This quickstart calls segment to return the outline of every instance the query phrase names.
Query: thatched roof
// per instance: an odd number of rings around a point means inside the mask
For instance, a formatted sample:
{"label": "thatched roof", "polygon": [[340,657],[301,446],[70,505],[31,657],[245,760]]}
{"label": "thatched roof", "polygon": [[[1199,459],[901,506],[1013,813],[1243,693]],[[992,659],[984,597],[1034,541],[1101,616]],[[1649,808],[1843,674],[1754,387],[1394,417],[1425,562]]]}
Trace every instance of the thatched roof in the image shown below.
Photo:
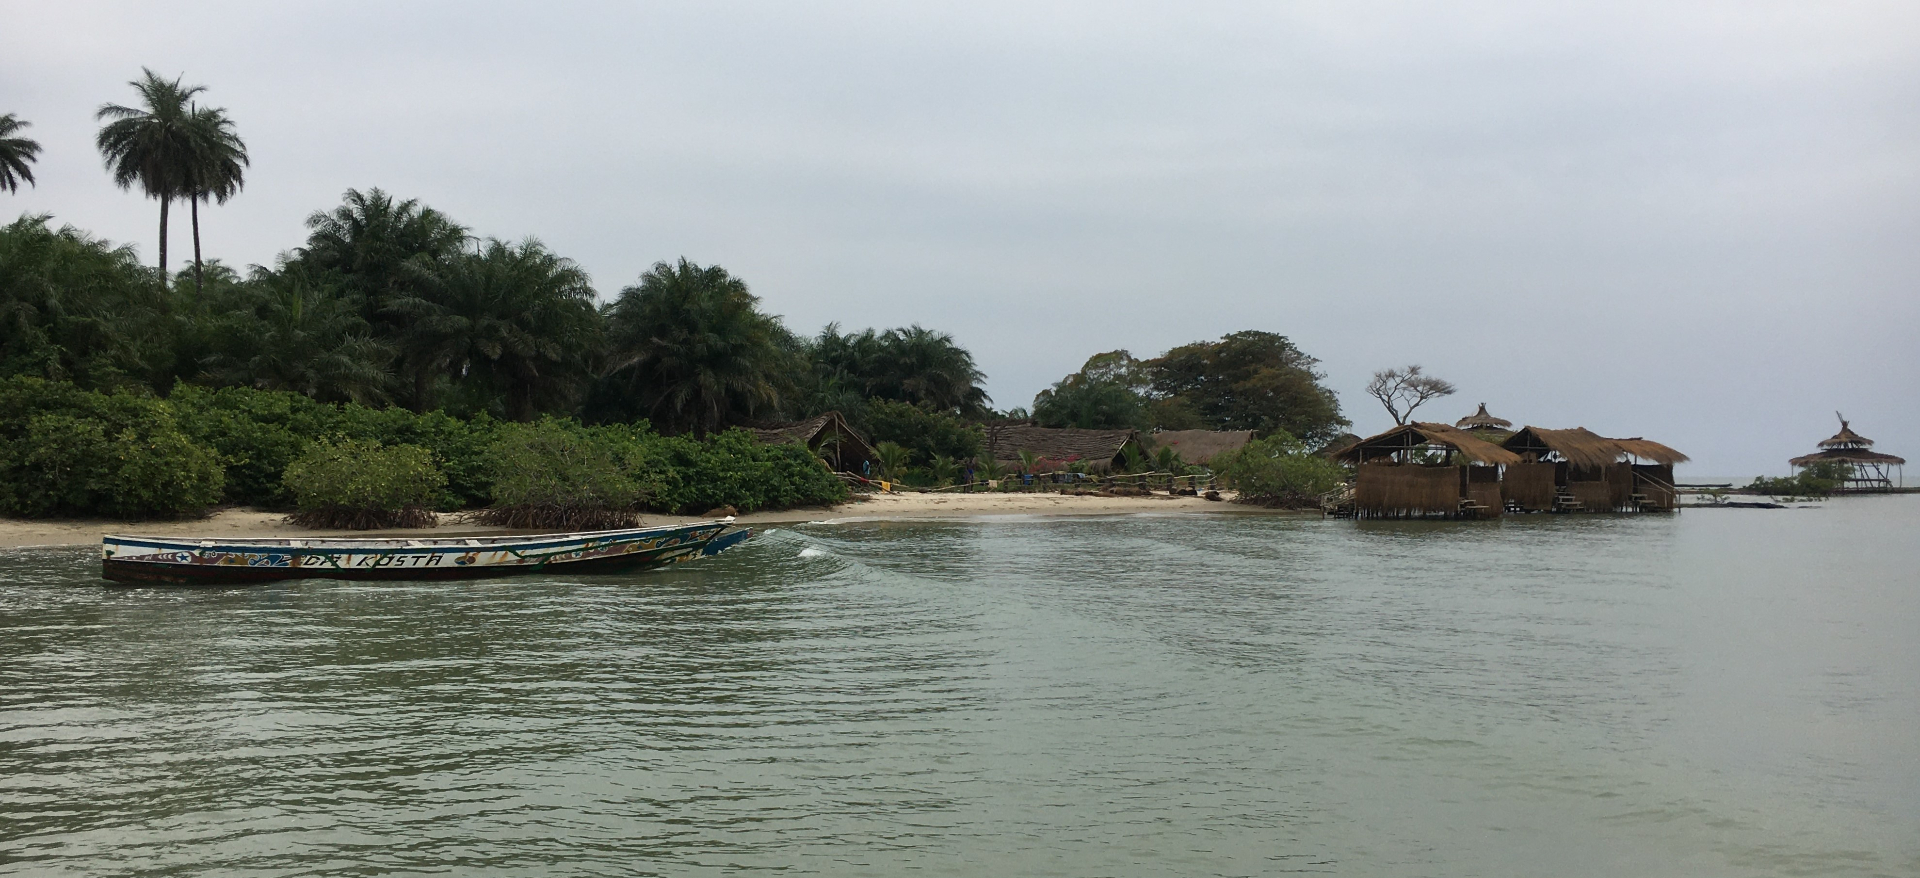
{"label": "thatched roof", "polygon": [[983,451],[1002,463],[1017,463],[1020,458],[1019,451],[1026,451],[1045,460],[1067,462],[1084,461],[1091,467],[1102,468],[1121,455],[1129,443],[1139,444],[1137,431],[1131,429],[1117,430],[1095,430],[1068,428],[1049,428],[1017,424],[985,424]]}
{"label": "thatched roof", "polygon": [[1628,455],[1671,466],[1689,460],[1687,456],[1663,444],[1640,438],[1614,439],[1600,436],[1584,428],[1552,429],[1525,426],[1502,444],[1510,451],[1540,455],[1554,453],[1575,466],[1587,469],[1605,467]]}
{"label": "thatched roof", "polygon": [[839,437],[835,457],[837,461],[878,460],[872,447],[860,433],[852,428],[839,412],[831,411],[803,421],[748,428],[759,442],[772,445],[798,443],[814,449],[829,438]]}
{"label": "thatched roof", "polygon": [[1479,404],[1477,412],[1456,422],[1456,427],[1467,430],[1484,429],[1492,429],[1509,430],[1512,426],[1512,422],[1492,416],[1487,410],[1485,402]]}
{"label": "thatched roof", "polygon": [[1255,437],[1255,431],[1228,431],[1182,430],[1143,434],[1142,441],[1149,449],[1157,452],[1160,447],[1172,447],[1186,463],[1205,465],[1216,455],[1245,447]]}
{"label": "thatched roof", "polygon": [[1335,459],[1347,462],[1358,463],[1392,454],[1405,449],[1435,445],[1449,447],[1468,460],[1477,463],[1502,465],[1522,462],[1519,455],[1478,438],[1463,430],[1442,424],[1418,422],[1397,427],[1359,441],[1336,453]]}
{"label": "thatched roof", "polygon": [[1628,454],[1638,458],[1669,466],[1690,461],[1688,456],[1664,444],[1638,437],[1612,440]]}
{"label": "thatched roof", "polygon": [[1822,462],[1837,462],[1853,464],[1875,464],[1904,466],[1905,460],[1899,456],[1855,448],[1832,448],[1808,455],[1791,459],[1789,463],[1796,467],[1803,467]]}
{"label": "thatched roof", "polygon": [[1839,417],[1841,428],[1840,432],[1829,438],[1818,443],[1818,447],[1824,449],[1847,448],[1867,448],[1873,446],[1873,441],[1862,436],[1852,431],[1846,419]]}

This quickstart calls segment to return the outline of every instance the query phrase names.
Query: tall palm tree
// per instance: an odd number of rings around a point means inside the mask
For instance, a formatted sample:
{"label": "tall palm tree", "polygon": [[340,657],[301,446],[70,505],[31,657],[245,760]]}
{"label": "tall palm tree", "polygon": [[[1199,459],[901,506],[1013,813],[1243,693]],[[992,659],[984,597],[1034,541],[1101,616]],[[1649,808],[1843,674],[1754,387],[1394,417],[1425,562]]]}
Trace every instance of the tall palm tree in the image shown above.
{"label": "tall palm tree", "polygon": [[189,176],[202,154],[193,117],[192,100],[206,89],[202,86],[182,87],[179,77],[170,82],[143,67],[144,79],[129,82],[140,95],[143,106],[138,108],[112,104],[101,105],[95,117],[105,122],[95,141],[116,184],[129,190],[137,183],[145,195],[161,202],[158,262],[162,275],[166,276],[168,219],[171,200],[187,196]]}
{"label": "tall palm tree", "polygon": [[204,279],[197,205],[209,198],[223,205],[244,186],[244,173],[249,161],[245,144],[234,131],[234,124],[223,108],[194,108],[190,117],[190,127],[194,136],[197,158],[188,168],[183,188],[191,206],[196,296],[203,292]]}
{"label": "tall palm tree", "polygon": [[701,267],[682,258],[677,264],[657,263],[636,286],[626,287],[608,311],[609,370],[596,393],[595,415],[608,419],[649,418],[662,432],[707,434],[775,413],[801,366],[779,318],[763,313],[745,283],[718,266]]}
{"label": "tall palm tree", "polygon": [[36,160],[41,148],[37,141],[17,135],[19,131],[32,125],[19,119],[13,114],[0,114],[0,189],[16,193],[21,181],[37,186],[29,165]]}

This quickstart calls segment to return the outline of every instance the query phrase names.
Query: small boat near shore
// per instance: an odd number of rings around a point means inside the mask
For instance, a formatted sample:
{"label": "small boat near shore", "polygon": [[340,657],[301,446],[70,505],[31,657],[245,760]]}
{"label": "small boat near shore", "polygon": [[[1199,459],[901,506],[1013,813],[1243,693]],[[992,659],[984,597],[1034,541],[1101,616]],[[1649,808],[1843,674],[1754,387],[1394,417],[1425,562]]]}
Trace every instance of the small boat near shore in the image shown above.
{"label": "small boat near shore", "polygon": [[732,517],[695,523],[592,532],[531,535],[431,538],[189,539],[108,535],[102,541],[103,576],[109,581],[130,584],[215,585],[253,583],[302,578],[361,580],[431,580],[487,578],[540,573],[606,574],[648,569],[715,554],[748,538],[752,531],[733,527]]}

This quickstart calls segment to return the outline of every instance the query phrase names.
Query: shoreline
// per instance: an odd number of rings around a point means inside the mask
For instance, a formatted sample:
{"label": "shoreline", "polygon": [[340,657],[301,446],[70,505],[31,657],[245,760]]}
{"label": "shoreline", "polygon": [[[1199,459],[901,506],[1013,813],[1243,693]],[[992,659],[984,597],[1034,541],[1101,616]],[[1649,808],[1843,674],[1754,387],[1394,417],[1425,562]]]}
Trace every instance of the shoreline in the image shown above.
{"label": "shoreline", "polygon": [[[1104,497],[1039,493],[945,494],[904,493],[876,495],[831,507],[812,507],[737,515],[736,522],[743,526],[788,525],[816,522],[957,520],[1002,517],[1061,517],[1142,514],[1318,515],[1313,511],[1279,510],[1183,496]],[[440,527],[357,531],[304,528],[285,522],[285,513],[246,508],[226,508],[200,519],[134,521],[0,518],[0,549],[97,545],[106,534],[214,538],[387,537],[451,537],[543,532],[476,525],[459,520],[460,513],[440,513]],[[701,520],[707,516],[642,515],[641,526],[663,525]]]}

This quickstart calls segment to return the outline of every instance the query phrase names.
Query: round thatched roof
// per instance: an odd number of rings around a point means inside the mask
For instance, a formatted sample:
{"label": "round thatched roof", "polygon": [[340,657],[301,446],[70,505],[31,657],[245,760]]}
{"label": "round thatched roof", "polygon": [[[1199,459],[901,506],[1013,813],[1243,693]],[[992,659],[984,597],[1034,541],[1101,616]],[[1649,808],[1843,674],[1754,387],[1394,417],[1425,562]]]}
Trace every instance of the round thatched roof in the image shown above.
{"label": "round thatched roof", "polygon": [[1512,422],[1492,416],[1487,410],[1485,402],[1479,404],[1477,412],[1456,422],[1456,427],[1467,430],[1492,428],[1497,429],[1508,429],[1512,428]]}
{"label": "round thatched roof", "polygon": [[1840,417],[1841,431],[1817,445],[1822,449],[1851,448],[1867,448],[1873,445],[1872,441],[1852,431],[1846,419]]}

